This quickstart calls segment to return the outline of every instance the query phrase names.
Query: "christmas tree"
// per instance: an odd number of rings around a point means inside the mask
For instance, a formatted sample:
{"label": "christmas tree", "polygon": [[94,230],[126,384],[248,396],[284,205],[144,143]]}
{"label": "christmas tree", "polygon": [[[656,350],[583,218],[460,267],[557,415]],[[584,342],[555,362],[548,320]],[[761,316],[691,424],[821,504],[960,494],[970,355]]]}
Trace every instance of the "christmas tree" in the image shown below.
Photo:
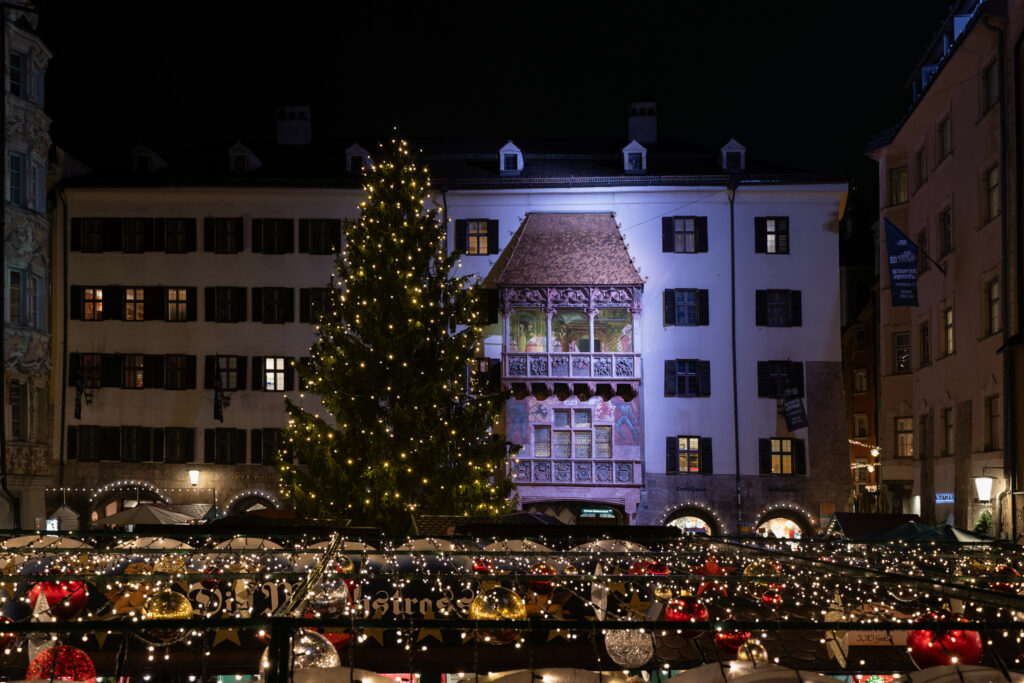
{"label": "christmas tree", "polygon": [[[335,263],[336,272],[311,351],[310,363],[300,369],[302,393],[298,402],[286,399],[289,421],[279,464],[282,490],[302,516],[345,519],[395,532],[406,530],[410,513],[497,515],[510,509],[511,482],[502,475],[507,461],[506,443],[492,434],[506,396],[469,385],[469,365],[482,338],[477,315],[478,290],[463,277],[451,277],[460,256],[446,253],[445,229],[436,209],[427,208],[429,178],[425,168],[418,166],[405,141],[393,141],[367,170],[359,218],[345,223],[345,244]],[[307,410],[302,406],[313,402],[311,394],[319,397],[322,410]]]}

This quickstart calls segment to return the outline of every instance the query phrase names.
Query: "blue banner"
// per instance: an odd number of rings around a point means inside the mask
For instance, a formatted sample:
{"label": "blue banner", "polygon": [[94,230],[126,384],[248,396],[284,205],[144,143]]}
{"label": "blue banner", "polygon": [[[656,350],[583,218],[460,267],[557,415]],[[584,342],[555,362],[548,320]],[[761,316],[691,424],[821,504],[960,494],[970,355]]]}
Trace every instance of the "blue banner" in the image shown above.
{"label": "blue banner", "polygon": [[894,225],[888,219],[884,219],[885,226],[892,306],[918,306],[917,285],[917,259],[918,247]]}

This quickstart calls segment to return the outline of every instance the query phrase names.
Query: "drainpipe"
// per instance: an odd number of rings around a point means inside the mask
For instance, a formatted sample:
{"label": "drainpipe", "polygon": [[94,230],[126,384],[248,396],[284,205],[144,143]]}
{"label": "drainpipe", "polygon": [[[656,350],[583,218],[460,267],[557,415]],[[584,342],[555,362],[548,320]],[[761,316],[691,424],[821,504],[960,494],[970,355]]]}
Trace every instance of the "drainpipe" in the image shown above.
{"label": "drainpipe", "polygon": [[[1000,174],[999,199],[1000,203],[1002,252],[1000,286],[1002,326],[1003,366],[1003,391],[1005,406],[1003,411],[1004,461],[1009,481],[1011,541],[1017,542],[1016,520],[1016,499],[1012,492],[1017,488],[1015,420],[1007,419],[1016,412],[1014,369],[1015,350],[1011,348],[1010,337],[1008,292],[1009,265],[1007,255],[1009,228],[1008,220],[1007,169],[1009,165],[1007,107],[1005,83],[1005,74],[1004,33],[1000,28],[990,23],[989,17],[983,16],[981,25],[997,34],[997,65],[999,80],[999,122]],[[1019,272],[1017,276],[1018,287],[1016,300],[1018,308],[1018,328],[1021,320],[1020,279]],[[1018,233],[1017,246],[1017,268],[1021,266],[1021,247]],[[1020,178],[1019,163],[1015,177]],[[1018,120],[1018,143],[1020,124]]]}
{"label": "drainpipe", "polygon": [[730,223],[730,252],[731,342],[733,418],[735,465],[736,522],[735,531],[736,535],[741,534],[742,502],[742,495],[740,469],[740,451],[738,417],[738,393],[737,360],[736,282],[735,259],[735,216],[734,205],[735,193],[738,183],[734,180],[730,180],[727,189],[727,196],[729,203]]}
{"label": "drainpipe", "polygon": [[[59,449],[59,485],[62,495],[62,503],[66,505],[66,493],[64,488],[65,468],[65,447],[66,411],[68,376],[68,362],[69,354],[67,348],[68,324],[69,319],[68,272],[69,222],[66,197],[62,187],[58,192],[58,199],[63,208],[61,213],[63,220],[63,243],[61,252],[62,264],[62,291],[63,311],[61,311],[62,335],[61,361],[62,365],[61,377],[60,424]],[[57,319],[51,305],[51,320]]]}

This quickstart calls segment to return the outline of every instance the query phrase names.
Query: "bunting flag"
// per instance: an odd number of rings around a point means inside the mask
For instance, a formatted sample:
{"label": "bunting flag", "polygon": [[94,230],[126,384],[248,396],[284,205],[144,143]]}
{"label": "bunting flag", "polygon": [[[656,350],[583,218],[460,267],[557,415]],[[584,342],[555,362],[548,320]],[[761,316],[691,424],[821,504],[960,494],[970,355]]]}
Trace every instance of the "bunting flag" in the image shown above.
{"label": "bunting flag", "polygon": [[801,387],[803,382],[794,380],[793,373],[802,371],[802,366],[791,362],[789,371],[786,376],[783,403],[783,412],[787,427],[790,432],[810,426],[808,420],[803,401]]}
{"label": "bunting flag", "polygon": [[220,364],[219,363],[219,355],[215,356],[214,373],[214,387],[213,416],[214,420],[224,422],[223,411],[224,406],[223,403],[224,398]]}
{"label": "bunting flag", "polygon": [[892,223],[884,218],[890,282],[891,302],[893,307],[918,305],[917,286],[917,271],[918,247]]}

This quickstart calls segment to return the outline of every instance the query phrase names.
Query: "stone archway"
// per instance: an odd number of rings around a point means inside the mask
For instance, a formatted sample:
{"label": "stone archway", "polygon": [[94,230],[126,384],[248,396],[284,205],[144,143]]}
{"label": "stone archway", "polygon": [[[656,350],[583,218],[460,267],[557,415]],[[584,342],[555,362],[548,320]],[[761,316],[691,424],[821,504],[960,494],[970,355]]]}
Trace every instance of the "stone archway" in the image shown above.
{"label": "stone archway", "polygon": [[808,515],[793,507],[778,506],[764,509],[758,516],[754,526],[755,535],[796,540],[804,539],[815,533],[815,528]]}
{"label": "stone archway", "polygon": [[274,510],[278,508],[278,504],[275,498],[269,494],[262,492],[249,492],[236,498],[229,503],[225,511],[226,514],[230,515],[243,514],[247,512],[268,509]]}
{"label": "stone archway", "polygon": [[711,536],[719,536],[723,533],[720,521],[713,512],[699,505],[682,505],[672,510],[668,515],[664,523],[667,526],[677,526],[685,533],[705,534]]}
{"label": "stone archway", "polygon": [[119,482],[102,487],[89,502],[86,515],[79,522],[90,523],[139,504],[154,503],[165,503],[169,500],[160,493],[156,487],[148,482],[136,481],[132,482]]}

